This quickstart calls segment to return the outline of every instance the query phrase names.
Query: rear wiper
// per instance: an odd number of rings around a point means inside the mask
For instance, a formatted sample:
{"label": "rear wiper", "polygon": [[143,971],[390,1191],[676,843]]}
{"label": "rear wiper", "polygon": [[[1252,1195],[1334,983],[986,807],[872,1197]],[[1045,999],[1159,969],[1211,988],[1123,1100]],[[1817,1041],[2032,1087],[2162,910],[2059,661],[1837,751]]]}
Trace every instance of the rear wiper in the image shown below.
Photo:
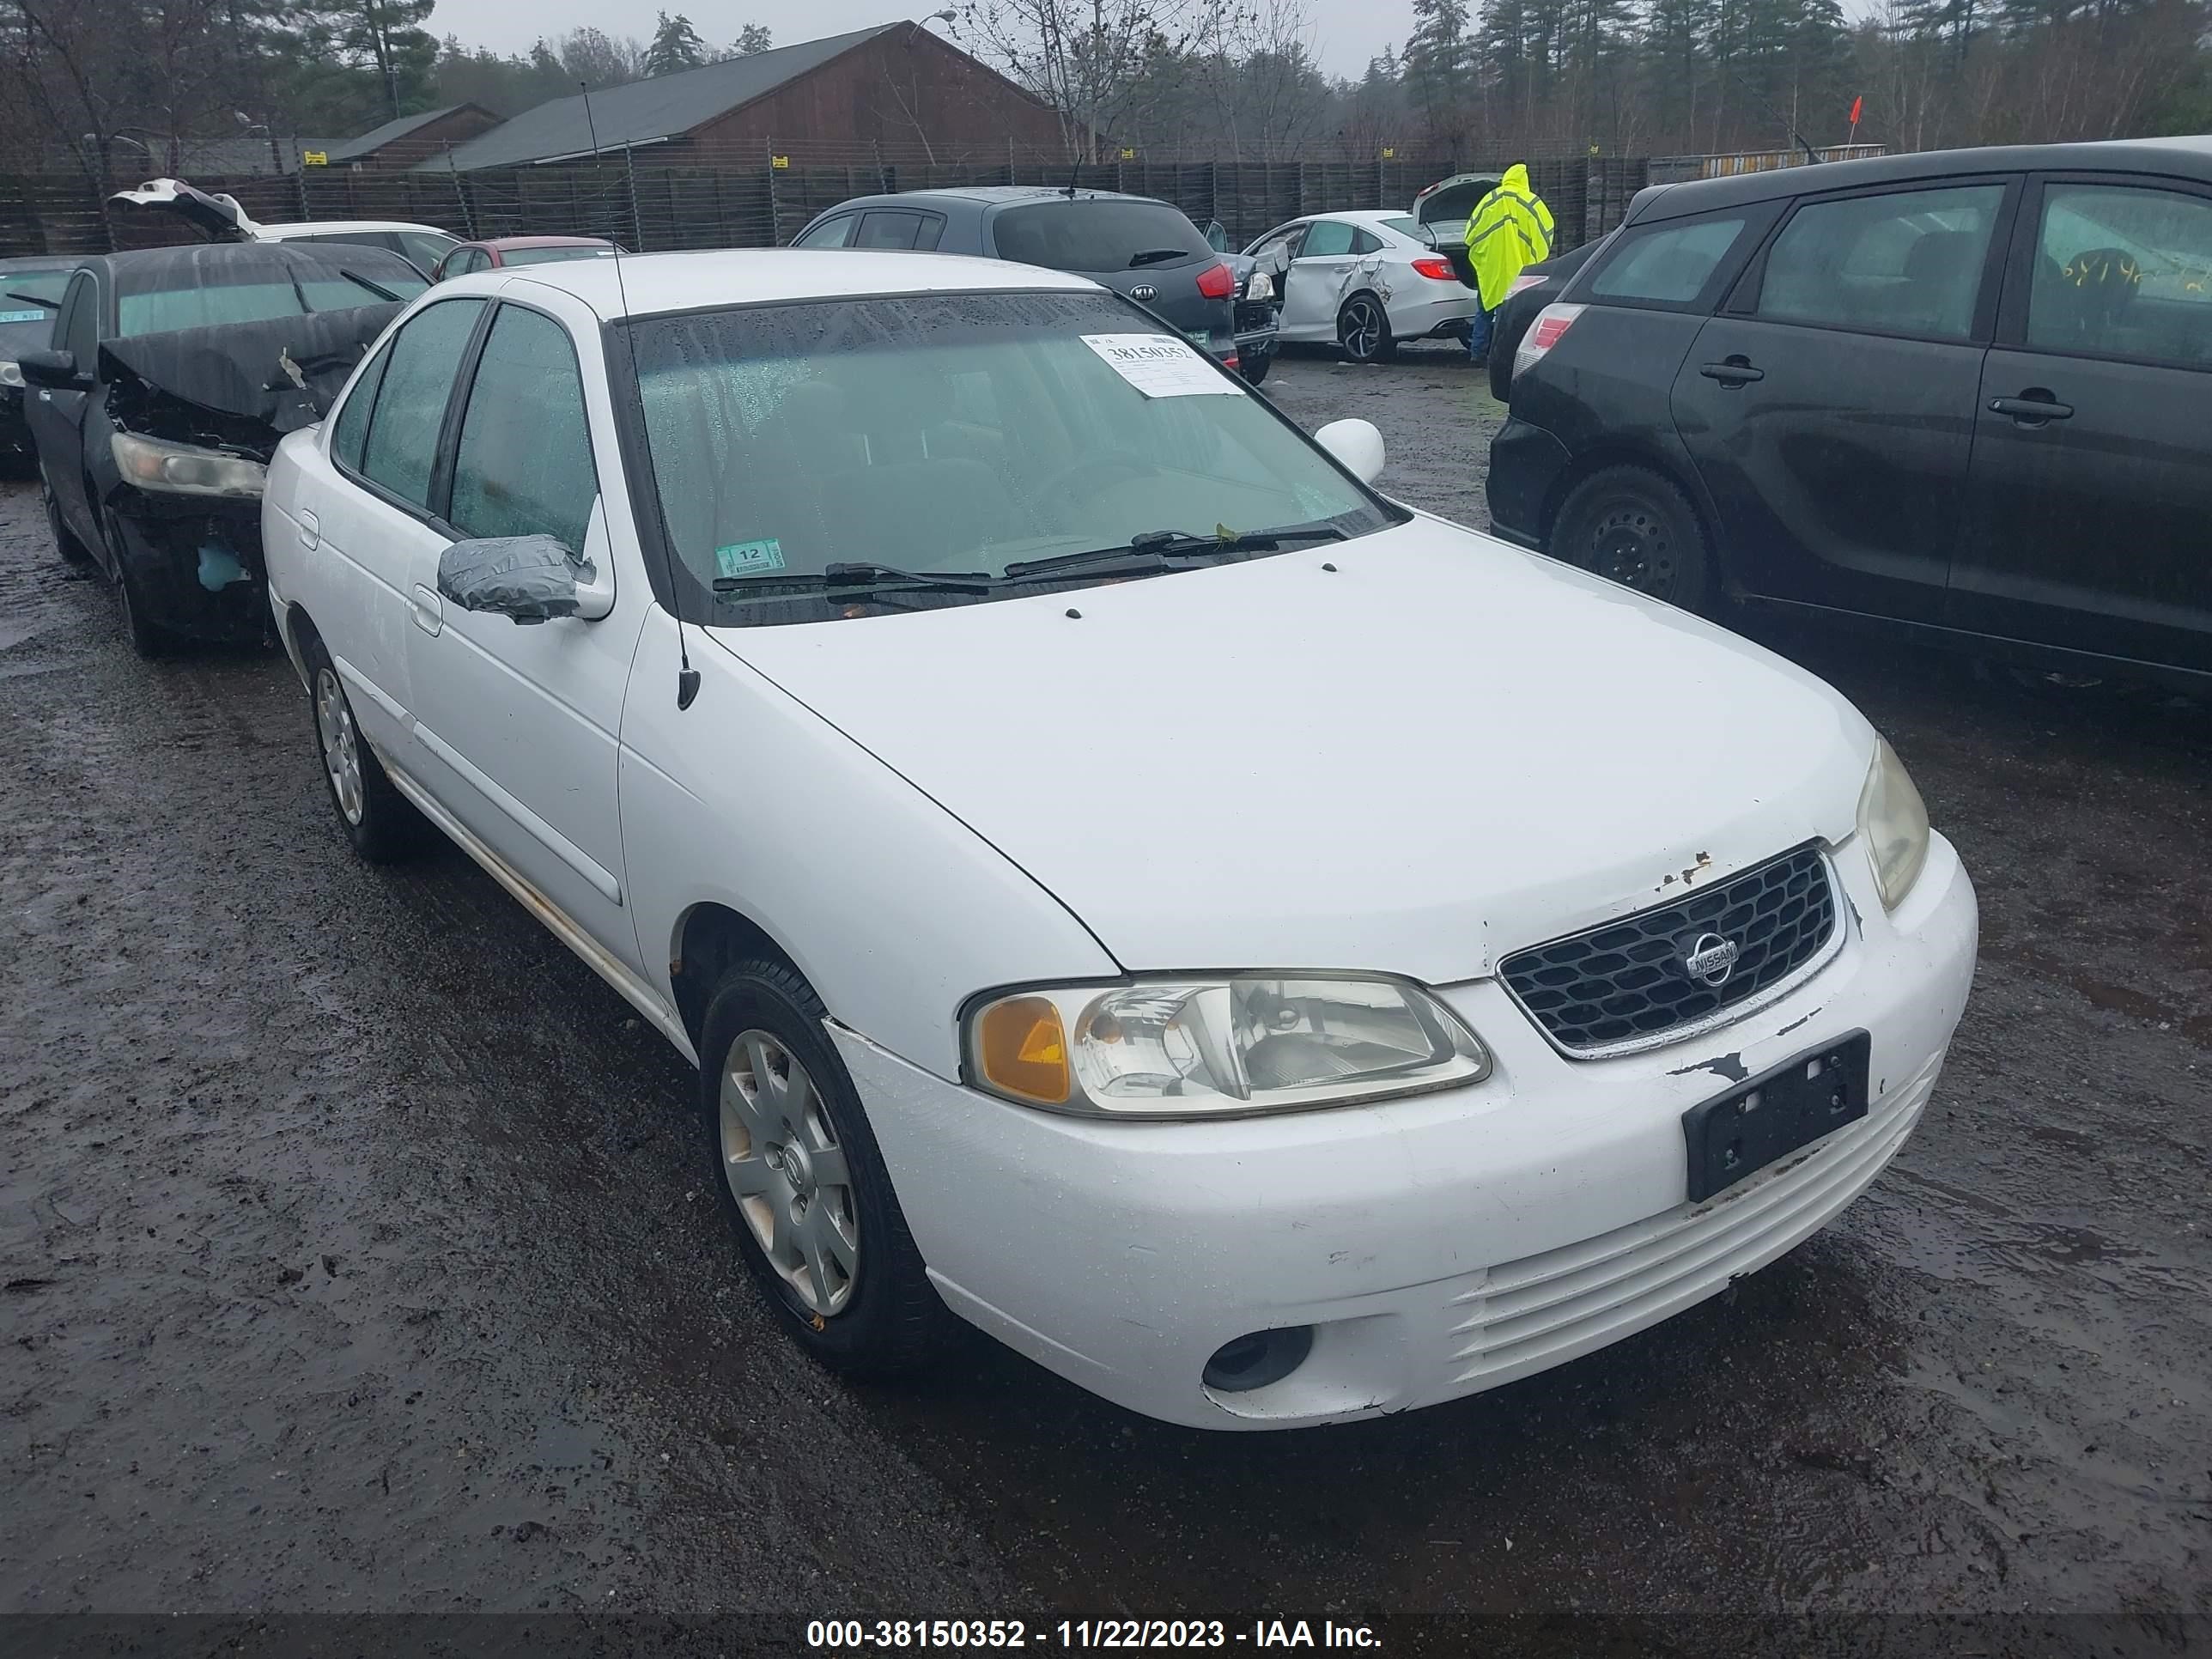
{"label": "rear wiper", "polygon": [[1131,257],[1126,268],[1133,269],[1171,260],[1194,257],[1188,250],[1175,248],[1158,248],[1138,252]]}
{"label": "rear wiper", "polygon": [[1196,535],[1166,529],[1139,532],[1123,545],[1012,563],[1006,567],[1006,579],[1014,580],[1084,571],[1097,574],[1152,574],[1189,567],[1185,562],[1212,556],[1275,550],[1296,542],[1344,539],[1346,532],[1334,525],[1318,525],[1239,534],[1220,525],[1212,535]]}
{"label": "rear wiper", "polygon": [[49,310],[58,312],[59,308],[58,301],[47,299],[33,294],[9,291],[4,294],[6,298],[40,306]]}
{"label": "rear wiper", "polygon": [[[982,573],[914,572],[872,562],[831,562],[817,576],[822,588],[842,596],[858,592],[871,592],[933,591],[988,593],[997,585],[996,580]],[[711,585],[714,592],[726,595],[763,587],[784,586],[812,580],[805,573],[716,578]]]}

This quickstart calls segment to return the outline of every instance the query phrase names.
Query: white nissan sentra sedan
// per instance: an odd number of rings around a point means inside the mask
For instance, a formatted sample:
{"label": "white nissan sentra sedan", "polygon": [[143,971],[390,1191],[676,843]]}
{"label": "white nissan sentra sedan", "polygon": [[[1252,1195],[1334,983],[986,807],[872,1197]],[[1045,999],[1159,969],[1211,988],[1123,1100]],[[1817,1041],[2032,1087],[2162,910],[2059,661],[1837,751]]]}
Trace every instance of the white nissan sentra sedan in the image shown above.
{"label": "white nissan sentra sedan", "polygon": [[1978,910],[1968,878],[1890,749],[1846,701],[1814,678],[1697,617],[1393,503],[1370,489],[1383,449],[1372,426],[1346,421],[1312,440],[1147,313],[1079,277],[944,256],[769,252],[654,256],[486,274],[439,285],[399,317],[322,423],[282,443],[264,496],[270,587],[343,829],[364,857],[395,857],[428,823],[459,843],[701,1068],[702,1141],[740,1250],[796,1341],[830,1365],[878,1375],[918,1364],[952,1312],[1081,1386],[1158,1419],[1218,1429],[1304,1425],[1435,1404],[1559,1364],[1683,1310],[1791,1249],[1868,1188],[1925,1110],[1973,972]]}

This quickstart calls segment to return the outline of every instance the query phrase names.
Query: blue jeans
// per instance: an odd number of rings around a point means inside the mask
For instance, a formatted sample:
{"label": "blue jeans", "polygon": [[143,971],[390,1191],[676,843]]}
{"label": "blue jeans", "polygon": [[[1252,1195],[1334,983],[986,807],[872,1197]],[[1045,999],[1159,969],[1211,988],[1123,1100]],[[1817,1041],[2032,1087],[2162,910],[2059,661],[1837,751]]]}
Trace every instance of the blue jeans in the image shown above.
{"label": "blue jeans", "polygon": [[1479,302],[1478,308],[1470,319],[1470,331],[1467,341],[1470,361],[1479,362],[1486,360],[1492,332],[1492,313],[1481,308]]}

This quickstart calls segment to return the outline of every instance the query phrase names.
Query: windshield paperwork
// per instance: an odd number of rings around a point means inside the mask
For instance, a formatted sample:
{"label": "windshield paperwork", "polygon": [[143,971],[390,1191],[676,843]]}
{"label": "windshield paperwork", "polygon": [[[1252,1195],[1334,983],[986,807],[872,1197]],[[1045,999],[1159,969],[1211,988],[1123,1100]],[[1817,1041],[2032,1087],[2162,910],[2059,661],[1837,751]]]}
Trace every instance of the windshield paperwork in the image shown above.
{"label": "windshield paperwork", "polygon": [[822,301],[647,319],[634,327],[653,466],[689,616],[724,623],[811,622],[863,610],[976,603],[1076,584],[1159,575],[1368,534],[1395,518],[1204,354],[1109,295],[1095,294],[989,294]]}

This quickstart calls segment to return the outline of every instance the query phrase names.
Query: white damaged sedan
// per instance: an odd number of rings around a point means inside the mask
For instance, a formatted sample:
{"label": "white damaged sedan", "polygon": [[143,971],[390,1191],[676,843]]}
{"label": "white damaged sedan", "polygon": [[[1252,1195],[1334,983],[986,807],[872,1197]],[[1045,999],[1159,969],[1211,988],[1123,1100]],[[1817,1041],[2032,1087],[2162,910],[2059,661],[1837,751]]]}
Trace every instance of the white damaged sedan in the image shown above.
{"label": "white damaged sedan", "polygon": [[1081,1386],[1152,1417],[1216,1429],[1304,1425],[1435,1404],[1559,1364],[1686,1309],[1807,1238],[1873,1182],[1923,1113],[1972,977],[1978,915],[1970,881],[1886,743],[1818,679],[1697,618],[1377,496],[1382,441],[1364,422],[1324,429],[1316,444],[1145,312],[1078,277],[954,257],[780,252],[653,256],[470,276],[434,288],[394,324],[321,427],[287,438],[270,469],[264,530],[275,614],[304,684],[338,823],[366,857],[397,857],[432,825],[465,849],[701,1067],[701,1142],[741,1252],[795,1340],[829,1364],[881,1374],[923,1362],[951,1311]]}

